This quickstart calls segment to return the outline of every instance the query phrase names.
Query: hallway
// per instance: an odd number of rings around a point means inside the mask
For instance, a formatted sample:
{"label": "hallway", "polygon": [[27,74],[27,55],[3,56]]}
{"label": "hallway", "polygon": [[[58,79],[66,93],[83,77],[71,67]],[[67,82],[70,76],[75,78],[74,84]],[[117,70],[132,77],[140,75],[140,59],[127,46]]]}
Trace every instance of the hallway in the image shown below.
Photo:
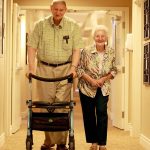
{"label": "hallway", "polygon": [[[111,126],[111,122],[109,120],[108,136],[108,140],[107,149],[110,150],[146,150],[139,144],[139,140],[138,138],[134,138],[130,136],[129,137],[129,132],[126,132]],[[76,105],[74,111],[75,116],[74,117],[74,122],[75,136],[76,150],[88,150],[90,146],[90,144],[87,144],[85,141],[83,124],[82,120],[81,109],[79,100],[78,96],[75,97],[76,103]],[[0,150],[25,150],[26,131],[26,120],[25,118],[22,122],[22,125],[20,130],[11,136],[6,139],[6,143],[4,145]],[[33,137],[34,141],[33,150],[40,150],[41,143],[42,145],[43,143],[44,136],[43,132],[38,131],[34,131],[33,133]]]}

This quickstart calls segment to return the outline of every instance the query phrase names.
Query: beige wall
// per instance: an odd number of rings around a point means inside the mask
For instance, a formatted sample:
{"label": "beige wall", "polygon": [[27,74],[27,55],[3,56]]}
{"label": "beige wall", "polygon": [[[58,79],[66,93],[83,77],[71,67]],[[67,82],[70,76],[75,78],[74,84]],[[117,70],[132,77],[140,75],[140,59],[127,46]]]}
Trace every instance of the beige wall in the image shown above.
{"label": "beige wall", "polygon": [[[81,0],[67,0],[68,6],[72,6],[93,7],[129,7],[130,15],[130,31],[132,30],[131,27],[132,19],[131,20],[132,12],[132,7],[131,9],[132,4],[132,0],[128,0],[124,1],[120,0]],[[141,99],[141,113],[142,111],[141,118],[142,118],[141,123],[141,128],[142,134],[146,136],[149,140],[150,138],[150,128],[149,130],[150,124],[150,116],[149,118],[150,111],[150,107],[149,109],[150,103],[150,86],[145,86],[142,82]],[[14,0],[14,2],[15,2],[22,6],[48,6],[50,2],[50,0]],[[132,75],[132,70],[135,66],[134,65],[132,69],[132,55],[135,55],[133,54],[135,53],[131,54],[131,69],[130,67],[131,73],[131,77]],[[140,61],[142,64],[143,62],[143,56],[140,56],[141,60]],[[136,87],[136,82],[137,82],[136,80],[135,85],[132,85],[131,80],[130,84],[131,82],[132,87]],[[138,18],[134,21],[138,22],[139,18],[137,17]],[[134,26],[132,28],[136,28],[136,22]],[[132,97],[132,90],[130,90],[131,94],[130,96]],[[139,62],[137,59],[135,63]],[[130,107],[131,109],[129,110],[132,110],[132,106]],[[137,69],[136,71],[138,73],[139,73]],[[132,105],[132,103],[128,103],[131,105]],[[136,11],[133,13],[137,13]],[[142,77],[142,73],[141,71],[141,75]],[[139,49],[138,46],[137,49]],[[133,119],[131,118],[130,118],[131,120]],[[137,37],[138,39],[138,36]],[[142,41],[141,42],[142,44]],[[138,69],[138,66],[137,67]]]}
{"label": "beige wall", "polygon": [[[4,116],[3,114],[4,110],[4,66],[3,68],[4,64],[4,57],[1,57],[0,55],[0,123],[3,122]],[[3,132],[4,128],[3,124],[0,124],[0,136]]]}
{"label": "beige wall", "polygon": [[[139,80],[137,80],[134,82],[130,81],[130,88],[132,88],[130,91],[130,97],[136,98],[134,100],[135,103],[132,103],[133,99],[131,98],[129,103],[130,107],[129,106],[130,114],[134,109],[133,105],[137,104],[137,99],[139,99],[136,95],[140,95],[135,91],[140,88],[141,98],[140,96],[140,107],[139,105],[140,110],[140,114],[139,119],[141,116],[140,129],[140,133],[150,141],[150,116],[149,118],[150,112],[150,86],[145,86],[143,83],[142,73],[143,68],[142,68],[139,73],[139,64],[143,64],[143,54],[141,51],[143,51],[143,44],[143,40],[139,42],[139,37],[141,37],[140,31],[142,30],[142,35],[143,33],[143,27],[141,28],[136,29],[137,27],[136,21],[137,22],[139,22],[139,17],[138,15],[136,19],[131,19],[132,14],[132,10],[131,8],[132,4],[132,0],[121,1],[121,0],[92,0],[67,0],[68,6],[95,7],[129,7],[130,15],[130,30],[135,29],[139,31],[133,31],[135,32],[139,32],[133,35],[137,34],[135,42],[138,45],[135,45],[135,50],[138,50],[135,54],[135,51],[130,55],[131,66],[130,67],[130,76],[132,76],[132,72],[136,80],[137,73],[141,75],[139,77],[141,81],[141,87],[137,86],[140,84],[138,84]],[[2,107],[6,104],[5,97],[5,91],[4,91],[6,86],[5,82],[6,82],[5,78],[6,76],[5,72],[6,66],[4,66],[6,62],[4,59],[6,58],[4,53],[4,57],[0,57],[0,108],[0,137],[1,137],[2,137],[5,132],[4,128],[5,128],[3,123],[4,121],[4,107]],[[50,2],[49,0],[13,0],[13,2],[17,3],[21,6],[48,6]],[[133,12],[135,15],[138,11],[139,14],[143,14],[143,9],[139,10],[138,8],[139,11],[135,10]],[[134,120],[133,116],[129,114],[131,122]],[[22,98],[26,100],[26,96],[22,94]],[[131,28],[131,25],[133,20],[135,23]],[[9,16],[10,17],[11,16],[11,12],[10,11]],[[4,139],[0,138],[0,142]],[[142,47],[140,50],[138,47]],[[11,93],[7,93],[8,96]],[[6,109],[9,109],[8,105]],[[135,109],[135,115],[136,113],[136,107]],[[139,55],[139,51],[141,54],[142,55]],[[12,1],[12,0],[6,0],[8,1]],[[6,39],[8,38],[6,35]],[[6,73],[9,75],[11,74]],[[7,11],[9,10],[8,8]]]}
{"label": "beige wall", "polygon": [[142,122],[141,126],[142,134],[143,134],[150,139],[150,86],[147,86],[143,85],[142,88],[142,102],[141,106],[142,112]]}
{"label": "beige wall", "polygon": [[[7,95],[11,93],[6,93],[6,90],[5,90],[7,87],[6,70],[7,69],[6,66],[6,53],[7,55],[6,46],[6,31],[5,29],[4,31],[4,36],[5,38],[3,40],[4,44],[3,42],[3,55],[0,54],[0,147],[3,144],[6,134],[5,130],[6,126],[5,121],[6,113],[5,113],[6,111],[6,107],[5,107],[7,103],[6,98],[7,97],[9,96]],[[4,14],[3,14],[5,17],[3,20],[4,24],[6,22],[6,0],[4,0]],[[7,26],[5,26],[5,28],[6,30]],[[9,109],[9,105],[7,108],[8,109]]]}
{"label": "beige wall", "polygon": [[[71,6],[89,7],[129,7],[129,16],[130,16],[129,20],[130,20],[129,22],[130,26],[129,30],[131,31],[131,27],[132,21],[131,17],[132,9],[132,0],[127,0],[123,1],[119,0],[81,0],[83,1],[79,0],[66,0],[66,1],[68,5],[68,7]],[[39,0],[15,0],[13,1],[17,3],[21,6],[45,6],[49,7],[49,5],[51,1],[52,0],[41,0],[43,1]]]}
{"label": "beige wall", "polygon": [[[104,7],[126,7],[131,6],[131,0],[122,1],[120,0],[104,0],[106,1],[102,0],[81,0],[83,1],[79,0],[66,0],[67,4],[70,6],[88,6],[93,7],[91,6]],[[32,5],[36,6],[40,5],[41,6],[45,6],[49,5],[51,1],[49,0],[41,0],[43,1],[39,0],[14,0],[14,2],[18,3],[20,5]]]}
{"label": "beige wall", "polygon": [[[144,25],[143,27],[144,19],[144,15],[143,17],[144,11],[144,3],[141,3],[145,1],[137,1],[139,2],[138,4],[136,0],[133,0],[133,6],[132,4],[133,11],[132,26],[133,38],[133,42],[132,65],[132,72],[133,76],[132,81],[132,93],[131,112],[132,116],[131,120],[132,120],[133,129],[135,132],[136,133],[137,132],[140,137],[140,141],[147,150],[149,150],[150,148],[150,85],[148,85],[146,86],[143,82],[143,60],[144,42],[144,38],[143,40],[144,34]],[[139,24],[137,27],[137,23]]]}
{"label": "beige wall", "polygon": [[[138,88],[136,87],[141,88],[141,95],[140,99],[141,103],[140,102],[141,113],[139,117],[141,116],[141,134],[142,134],[147,138],[150,140],[150,116],[149,118],[150,112],[150,86],[145,86],[142,81],[141,85],[143,86],[139,87],[137,86],[138,84],[137,85],[138,80],[134,81],[136,82],[130,82],[131,88],[133,87],[132,91],[131,89],[130,92],[130,96],[133,97],[132,95],[134,91],[134,87],[136,89]],[[131,15],[131,9],[132,1],[130,0],[123,1],[119,0],[94,0],[71,0],[67,0],[69,6],[80,6],[85,7],[83,6],[90,7],[129,7],[130,13],[130,32],[133,28],[137,28],[137,24],[133,25],[132,29],[131,30],[131,22],[132,24]],[[3,107],[5,101],[4,96],[4,71],[5,66],[4,65],[4,58],[2,57],[0,57],[0,102],[0,136],[5,132],[4,129],[4,125],[2,124],[4,117],[3,119],[4,114]],[[22,6],[45,6],[49,5],[49,0],[14,0],[14,2],[15,2]],[[142,73],[144,72],[139,72],[138,67],[139,64],[143,64],[143,55],[141,55],[137,58],[141,58],[137,60],[136,56],[134,60],[135,61],[132,65],[132,62],[130,68],[131,74],[130,74],[132,77],[132,69],[136,67],[137,67],[137,71],[136,69],[133,76],[140,73],[141,81],[142,79]],[[142,51],[144,49],[139,49],[139,45],[141,46],[142,41],[141,41],[138,43],[137,43],[137,39],[136,41],[132,41],[134,42],[138,44],[135,48],[137,51],[137,49]],[[132,110],[132,103],[131,100],[129,104],[130,106],[129,110]],[[138,17],[133,21],[138,22],[139,20],[139,18]],[[132,61],[132,54],[133,56],[135,55],[134,51],[131,55],[131,63]],[[132,122],[133,117],[129,118]],[[143,33],[143,29],[138,29],[138,31],[142,30]],[[24,99],[27,96],[23,95]],[[135,103],[133,104],[136,104],[136,100],[135,98]],[[135,37],[138,39],[139,36]],[[136,13],[137,13],[137,11],[133,12]],[[137,64],[136,66],[134,65]],[[137,94],[139,93],[134,93]]]}
{"label": "beige wall", "polygon": [[[149,138],[149,143],[148,148],[149,146],[148,150],[149,148],[150,150],[150,85],[143,84],[143,72],[142,73],[142,84],[141,99],[141,134],[147,138],[148,140]],[[142,52],[142,56],[141,59],[142,57],[141,63],[142,61],[142,71],[143,71],[143,67],[144,61],[143,56],[144,56],[143,52],[144,54],[144,43],[146,43],[150,42],[150,39],[145,41],[143,38],[144,36],[144,14],[143,16],[144,12],[144,7],[143,5],[145,4],[141,4],[141,11],[142,9],[141,13],[142,23],[141,21],[142,25],[142,29],[141,30],[143,34],[142,37],[142,49],[140,50],[142,50],[141,54]]]}

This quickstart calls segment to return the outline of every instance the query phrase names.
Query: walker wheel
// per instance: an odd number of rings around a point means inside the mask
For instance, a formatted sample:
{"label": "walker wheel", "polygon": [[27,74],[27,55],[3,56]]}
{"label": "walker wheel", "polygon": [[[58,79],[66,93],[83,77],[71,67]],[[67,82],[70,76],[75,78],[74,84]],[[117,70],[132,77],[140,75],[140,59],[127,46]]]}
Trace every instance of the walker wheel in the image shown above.
{"label": "walker wheel", "polygon": [[75,150],[75,146],[74,142],[70,142],[69,145],[69,150]]}
{"label": "walker wheel", "polygon": [[70,135],[69,140],[69,150],[75,150],[75,143],[74,136],[71,137]]}
{"label": "walker wheel", "polygon": [[29,141],[27,141],[26,146],[26,150],[32,150],[32,143]]}
{"label": "walker wheel", "polygon": [[29,136],[26,140],[26,150],[32,150],[32,146],[33,144],[31,136],[30,138]]}

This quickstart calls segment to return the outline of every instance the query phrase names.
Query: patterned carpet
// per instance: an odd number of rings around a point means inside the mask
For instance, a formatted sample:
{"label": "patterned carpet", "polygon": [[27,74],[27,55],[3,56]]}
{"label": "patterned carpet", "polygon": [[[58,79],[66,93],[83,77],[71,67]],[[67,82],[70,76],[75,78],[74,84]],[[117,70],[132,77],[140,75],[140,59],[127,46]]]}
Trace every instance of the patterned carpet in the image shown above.
{"label": "patterned carpet", "polygon": [[[110,122],[109,122],[108,135],[107,150],[146,150],[139,145],[139,140],[138,138],[134,138],[129,136],[129,132],[126,132],[117,128],[112,127]],[[75,117],[74,115],[74,121],[75,139],[75,144],[76,150],[89,150],[90,145],[85,142],[84,132],[82,119],[81,112],[81,108],[78,99],[74,110]],[[0,150],[23,150],[27,149],[25,147],[26,134],[27,130],[26,129],[26,125],[27,121],[25,120],[23,120],[22,125],[20,130],[11,136],[6,139],[6,142],[2,148],[0,148]],[[43,145],[44,133],[41,131],[33,131],[33,139],[34,141],[33,150],[40,150],[40,147],[42,143]]]}

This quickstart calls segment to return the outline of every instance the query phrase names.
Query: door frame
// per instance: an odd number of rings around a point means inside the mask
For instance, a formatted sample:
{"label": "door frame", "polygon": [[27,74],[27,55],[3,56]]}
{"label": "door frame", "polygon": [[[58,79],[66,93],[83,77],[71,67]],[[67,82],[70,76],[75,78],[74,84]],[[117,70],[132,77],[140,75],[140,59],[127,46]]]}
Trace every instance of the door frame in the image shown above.
{"label": "door frame", "polygon": [[4,127],[5,137],[8,136],[10,136],[12,132],[11,131],[11,105],[12,105],[11,101],[12,91],[11,93],[12,73],[12,18],[13,4],[13,0],[11,0],[6,2],[6,6],[7,12],[5,12],[5,17],[4,22],[6,18],[6,20],[7,24],[6,24],[4,32],[6,32],[5,45],[6,49],[5,58],[5,90],[4,101],[5,99],[4,108]]}

